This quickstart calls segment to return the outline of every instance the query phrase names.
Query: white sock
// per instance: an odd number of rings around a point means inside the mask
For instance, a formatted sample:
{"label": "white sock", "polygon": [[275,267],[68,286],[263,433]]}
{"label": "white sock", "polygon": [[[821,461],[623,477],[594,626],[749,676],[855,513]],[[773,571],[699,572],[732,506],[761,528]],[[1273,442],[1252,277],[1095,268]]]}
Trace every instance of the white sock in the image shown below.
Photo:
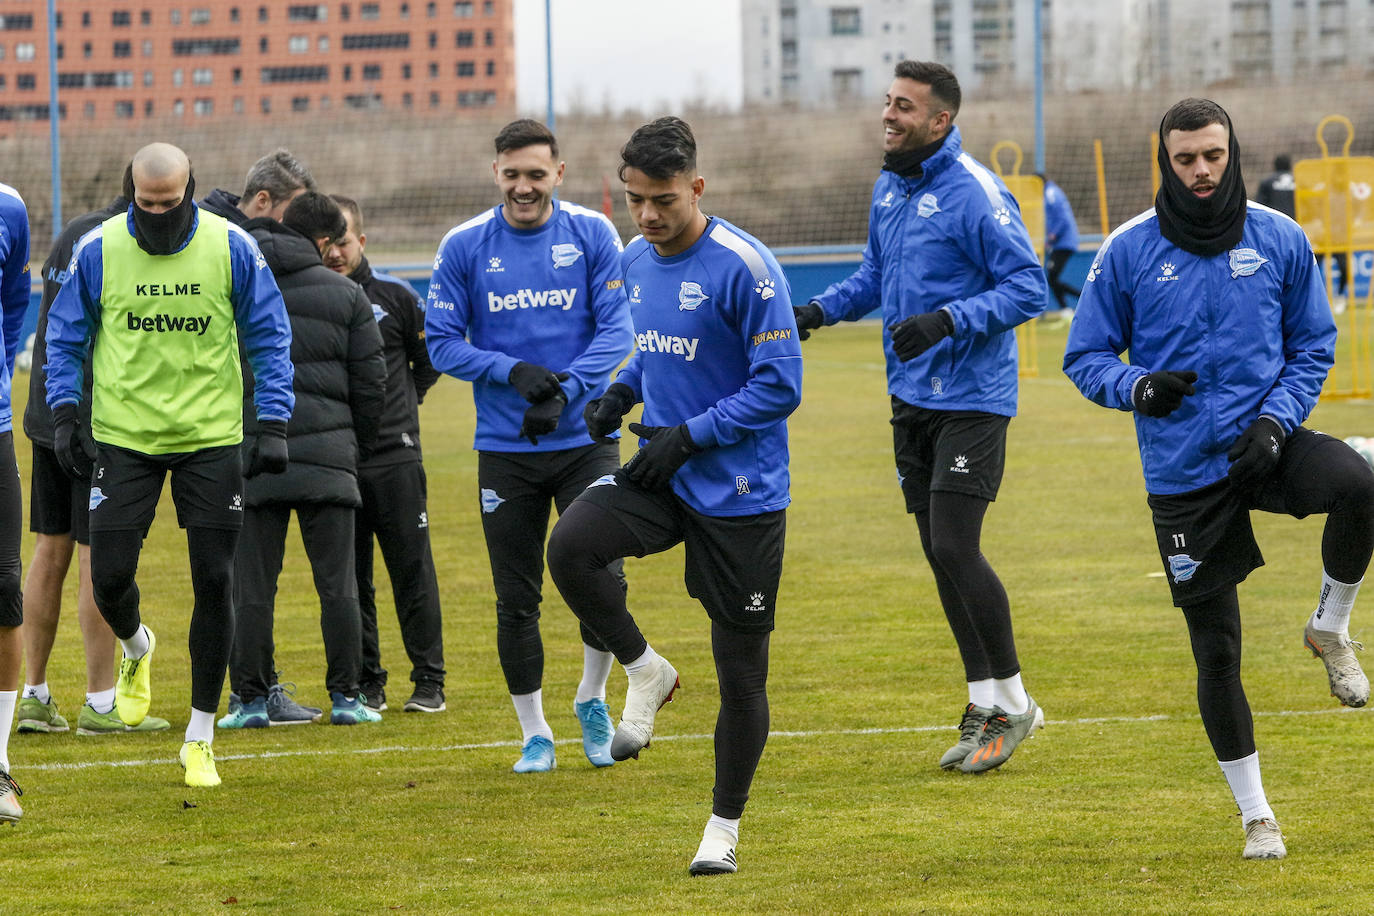
{"label": "white sock", "polygon": [[543,736],[552,742],[553,734],[544,716],[542,704],[542,689],[527,694],[511,696],[523,735],[522,742],[527,743],[534,735]]}
{"label": "white sock", "polygon": [[214,735],[214,729],[215,713],[202,711],[192,708],[185,734],[185,741],[204,741],[208,744],[212,744]]}
{"label": "white sock", "polygon": [[601,651],[584,644],[584,662],[582,678],[577,689],[575,703],[583,703],[593,699],[606,699],[606,683],[615,657],[608,651]]}
{"label": "white sock", "polygon": [[739,828],[740,818],[729,819],[713,814],[708,821],[707,828],[714,826],[723,829],[728,833],[737,844],[739,836]]}
{"label": "white sock", "polygon": [[47,681],[37,685],[32,685],[25,683],[22,695],[23,699],[32,697],[36,698],[45,705],[51,701],[51,696]]}
{"label": "white sock", "polygon": [[150,647],[150,643],[146,627],[141,624],[133,636],[126,640],[119,640],[123,649],[124,657],[134,660],[141,658],[146,654]]}
{"label": "white sock", "polygon": [[1242,823],[1246,824],[1258,818],[1274,818],[1273,812],[1267,801],[1262,784],[1257,751],[1246,757],[1230,761],[1218,761],[1242,815]]}
{"label": "white sock", "polygon": [[1312,627],[1316,629],[1348,635],[1349,621],[1356,597],[1363,579],[1353,584],[1342,583],[1333,579],[1323,570],[1322,586],[1317,607],[1310,620]]}
{"label": "white sock", "polygon": [[0,768],[9,773],[10,766],[7,747],[19,694],[19,690],[10,690],[8,691],[0,691]]}
{"label": "white sock", "polygon": [[659,657],[652,647],[646,644],[646,649],[643,654],[633,661],[623,666],[628,676],[632,676],[645,668],[659,658]]}
{"label": "white sock", "polygon": [[968,682],[969,702],[983,708],[990,708],[995,705],[994,681],[990,678]]}
{"label": "white sock", "polygon": [[86,702],[98,713],[103,715],[107,714],[114,708],[115,700],[115,688],[112,687],[106,690],[86,694]]}
{"label": "white sock", "polygon": [[1029,707],[1029,698],[1022,684],[1020,672],[1009,678],[994,680],[994,687],[995,705],[1001,708],[1004,712],[1014,715],[1021,715],[1026,713]]}

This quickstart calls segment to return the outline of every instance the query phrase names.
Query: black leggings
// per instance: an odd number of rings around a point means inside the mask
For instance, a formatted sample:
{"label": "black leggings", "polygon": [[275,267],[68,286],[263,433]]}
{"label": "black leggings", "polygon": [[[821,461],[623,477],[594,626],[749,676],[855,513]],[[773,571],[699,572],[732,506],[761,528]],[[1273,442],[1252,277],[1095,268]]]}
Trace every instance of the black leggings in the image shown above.
{"label": "black leggings", "polygon": [[1205,729],[1218,761],[1230,761],[1245,757],[1255,752],[1253,719],[1240,678],[1241,656],[1241,625],[1236,588],[1227,591],[1199,603],[1182,607],[1189,630],[1192,649],[1197,669],[1197,701]]}
{"label": "black leggings", "polygon": [[916,519],[923,549],[932,569],[943,608],[959,649],[967,681],[1012,677],[1020,671],[1016,650],[1007,594],[997,575],[981,552],[980,543],[982,522],[989,503],[980,497],[943,491],[931,491],[928,513],[916,512]]}
{"label": "black leggings", "polygon": [[[192,682],[191,708],[212,714],[218,708],[233,638],[234,623],[231,599],[233,561],[239,530],[189,526],[186,530],[194,603],[188,634]],[[118,639],[132,638],[141,624],[139,607],[140,595],[135,579],[144,533],[138,530],[91,530],[91,560],[93,592],[98,607]]]}
{"label": "black leggings", "polygon": [[[1322,562],[1326,573],[1339,582],[1356,583],[1364,578],[1374,549],[1374,473],[1359,455],[1339,440],[1323,437],[1306,439],[1307,445],[1281,465],[1280,473],[1266,482],[1254,501],[1257,509],[1300,516],[1327,514],[1322,540]],[[1241,651],[1241,626],[1236,587],[1232,586],[1213,597],[1183,607],[1198,672],[1198,702],[1205,729],[1219,761],[1237,760],[1254,752],[1253,719],[1240,679]]]}
{"label": "black leggings", "polygon": [[1056,249],[1049,253],[1046,270],[1049,288],[1056,300],[1060,309],[1068,308],[1064,294],[1068,293],[1075,297],[1081,296],[1081,290],[1060,279],[1062,273],[1074,252],[1067,249]]}
{"label": "black leggings", "polygon": [[[562,595],[587,628],[595,632],[623,665],[642,655],[648,645],[626,606],[625,591],[608,567],[613,560],[640,554],[643,546],[626,525],[600,507],[578,499],[564,511],[548,549],[549,568]],[[714,738],[716,780],[712,813],[725,818],[739,818],[744,810],[753,776],[768,736],[769,710],[766,688],[770,632],[741,632],[712,621],[711,632],[720,703]]]}

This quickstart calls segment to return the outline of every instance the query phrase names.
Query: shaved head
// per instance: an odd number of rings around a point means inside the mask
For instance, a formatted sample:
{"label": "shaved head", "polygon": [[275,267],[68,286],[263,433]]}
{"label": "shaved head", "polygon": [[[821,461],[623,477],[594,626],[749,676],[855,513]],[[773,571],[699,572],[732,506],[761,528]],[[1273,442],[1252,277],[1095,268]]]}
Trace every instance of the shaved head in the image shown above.
{"label": "shaved head", "polygon": [[191,165],[188,157],[179,147],[163,142],[155,142],[140,149],[133,157],[130,170],[133,188],[133,200],[142,209],[155,213],[170,209],[180,203],[190,179]]}

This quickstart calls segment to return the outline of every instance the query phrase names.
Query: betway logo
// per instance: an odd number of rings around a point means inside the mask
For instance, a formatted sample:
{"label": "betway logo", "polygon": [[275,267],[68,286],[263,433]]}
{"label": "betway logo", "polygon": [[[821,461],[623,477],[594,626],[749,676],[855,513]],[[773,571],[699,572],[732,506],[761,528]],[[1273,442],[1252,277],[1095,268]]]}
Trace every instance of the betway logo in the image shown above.
{"label": "betway logo", "polygon": [[127,319],[128,329],[162,333],[182,331],[195,334],[199,336],[203,335],[211,321],[211,316],[174,316],[160,313],[150,317],[143,317],[130,313]]}
{"label": "betway logo", "polygon": [[521,289],[514,293],[504,296],[500,296],[492,292],[488,293],[489,310],[494,313],[504,310],[511,310],[531,308],[554,307],[563,310],[571,309],[578,291],[576,288],[566,289],[540,290]]}
{"label": "betway logo", "polygon": [[636,335],[636,342],[639,350],[646,352],[654,352],[676,354],[685,356],[685,361],[693,361],[699,344],[699,338],[686,338],[669,335],[664,335],[655,330],[650,330]]}

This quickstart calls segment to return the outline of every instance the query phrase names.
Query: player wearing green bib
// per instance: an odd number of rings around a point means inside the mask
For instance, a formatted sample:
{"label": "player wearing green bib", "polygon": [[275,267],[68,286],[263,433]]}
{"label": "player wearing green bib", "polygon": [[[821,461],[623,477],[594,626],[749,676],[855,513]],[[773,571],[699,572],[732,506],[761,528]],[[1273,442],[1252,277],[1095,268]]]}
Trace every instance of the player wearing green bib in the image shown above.
{"label": "player wearing green bib", "polygon": [[[131,209],[102,223],[78,242],[67,280],[48,315],[47,402],[54,412],[54,453],[73,476],[90,480],[91,566],[96,603],[125,650],[116,687],[116,706],[125,724],[137,725],[146,715],[150,699],[149,665],[157,642],[141,620],[135,570],[168,470],[179,524],[186,529],[195,602],[190,625],[192,708],[180,756],[188,786],[219,785],[210,743],[234,630],[231,607],[232,563],[242,519],[242,477],[284,471],[287,461],[285,429],[294,405],[289,325],[280,293],[252,237],[193,203],[194,182],[186,154],[171,144],[153,143],[137,152],[124,179]],[[243,382],[239,359],[240,336],[254,380],[254,398],[260,429],[241,464]],[[76,406],[81,397],[82,360],[93,339],[90,434],[80,428]]]}

